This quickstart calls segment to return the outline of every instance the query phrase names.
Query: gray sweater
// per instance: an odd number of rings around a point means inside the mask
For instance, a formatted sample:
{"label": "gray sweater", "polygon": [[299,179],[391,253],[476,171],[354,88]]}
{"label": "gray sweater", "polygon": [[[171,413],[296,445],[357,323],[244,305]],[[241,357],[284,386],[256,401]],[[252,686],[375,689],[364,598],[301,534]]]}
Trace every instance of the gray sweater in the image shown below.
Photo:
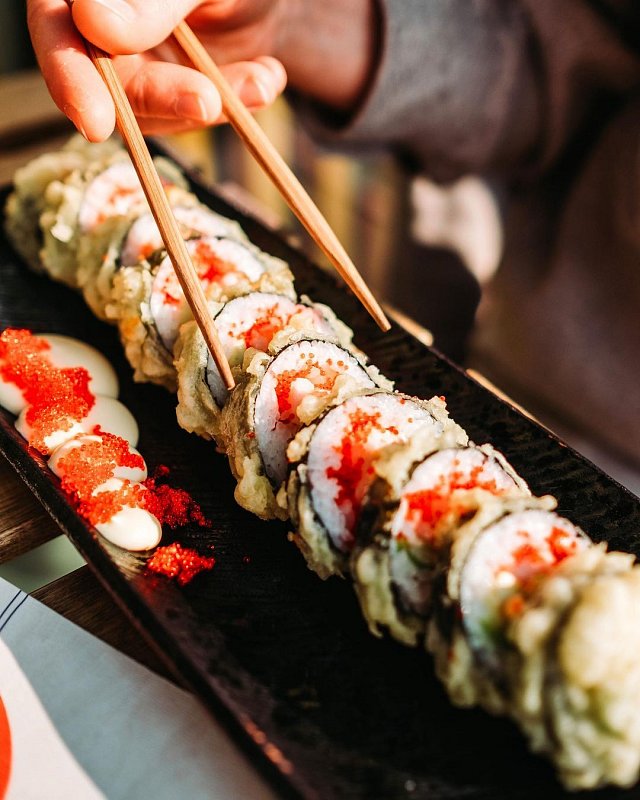
{"label": "gray sweater", "polygon": [[502,265],[482,301],[474,343],[475,357],[489,376],[533,407],[584,430],[640,468],[640,2],[633,0],[380,0],[383,31],[380,62],[363,103],[348,125],[331,130],[326,124],[323,133],[344,142],[385,143],[435,179],[446,181],[467,173],[483,174],[502,182],[507,189],[505,254]]}

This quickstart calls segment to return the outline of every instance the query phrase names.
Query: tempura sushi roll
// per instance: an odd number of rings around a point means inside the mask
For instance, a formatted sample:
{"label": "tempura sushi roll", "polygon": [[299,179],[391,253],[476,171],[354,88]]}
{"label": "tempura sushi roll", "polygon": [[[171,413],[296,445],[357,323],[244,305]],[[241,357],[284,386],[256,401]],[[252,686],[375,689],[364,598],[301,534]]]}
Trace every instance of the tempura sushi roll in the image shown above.
{"label": "tempura sushi roll", "polygon": [[286,496],[282,505],[277,503],[277,494],[287,475],[287,446],[300,428],[317,417],[330,403],[340,401],[357,391],[391,386],[379,374],[375,368],[367,367],[352,352],[333,342],[301,334],[283,347],[273,356],[260,352],[255,354],[222,412],[221,429],[221,443],[228,456],[232,472],[238,481],[234,497],[241,506],[263,518],[287,517]]}
{"label": "tempura sushi roll", "polygon": [[555,503],[552,497],[503,500],[499,498],[480,506],[474,517],[459,529],[454,539],[449,568],[443,581],[439,612],[431,619],[427,645],[436,658],[436,670],[454,702],[461,705],[482,704],[491,711],[508,712],[509,648],[506,644],[505,633],[510,618],[524,605],[527,596],[543,578],[555,570],[565,559],[590,546],[590,541],[580,529],[551,510]]}
{"label": "tempura sushi roll", "polygon": [[40,253],[43,243],[43,236],[40,227],[40,218],[45,206],[45,193],[48,185],[54,181],[62,181],[72,173],[84,171],[93,159],[106,160],[115,154],[122,147],[114,138],[103,143],[91,145],[81,136],[77,135],[72,138],[63,149],[57,152],[44,154],[34,159],[16,171],[14,178],[14,188],[7,201],[5,212],[5,229],[14,247],[31,268],[39,272],[43,271]]}
{"label": "tempura sushi roll", "polygon": [[[81,238],[78,249],[78,262],[77,281],[87,303],[94,313],[102,319],[106,319],[106,305],[110,301],[115,273],[122,267],[134,266],[144,261],[148,263],[152,256],[165,246],[151,212],[146,211],[138,215],[118,216],[105,221],[88,235]],[[195,196],[185,192],[175,196],[181,204],[173,207],[173,213],[185,239],[197,238],[201,236],[224,237],[247,241],[238,223],[222,216],[200,204]]]}
{"label": "tempura sushi roll", "polygon": [[[39,221],[43,237],[43,246],[40,254],[43,266],[50,276],[73,287],[77,287],[78,249],[80,241],[108,219],[135,215],[149,208],[135,169],[125,151],[119,150],[106,158],[94,162],[84,170],[74,170],[62,180],[54,180],[46,187],[44,209]],[[165,159],[156,158],[155,163],[164,184],[165,190],[171,202],[176,203],[188,194],[183,176],[175,166]]]}
{"label": "tempura sushi roll", "polygon": [[[223,348],[236,378],[240,381],[247,349],[266,353],[276,336],[275,347],[286,343],[299,332],[314,333],[347,346],[350,341],[350,332],[325,306],[317,306],[307,301],[296,302],[295,297],[263,292],[253,292],[229,301],[213,317]],[[220,411],[227,399],[227,391],[195,321],[182,326],[175,350],[178,379],[178,399],[177,416],[179,424],[186,430],[208,438],[218,438],[220,434]]]}
{"label": "tempura sushi roll", "polygon": [[529,494],[527,486],[500,454],[488,445],[478,447],[466,444],[466,436],[458,426],[452,425],[442,433],[426,429],[404,446],[389,448],[376,465],[377,479],[372,488],[370,500],[371,509],[357,538],[351,569],[356,590],[365,616],[374,634],[386,628],[396,639],[413,645],[424,632],[427,619],[433,608],[434,586],[442,568],[447,563],[452,537],[461,521],[469,516],[488,494],[503,497]]}
{"label": "tempura sushi roll", "polygon": [[551,757],[565,785],[571,789],[591,789],[607,783],[628,786],[638,781],[640,768],[640,627],[637,622],[640,605],[640,567],[634,565],[634,556],[617,552],[606,553],[604,545],[593,545],[566,559],[534,586],[518,607],[512,608],[505,634],[506,644],[510,651],[508,670],[510,713],[522,727],[532,748]]}
{"label": "tempura sushi roll", "polygon": [[442,403],[421,400],[400,394],[379,391],[352,397],[329,409],[316,421],[301,429],[289,446],[287,455],[291,465],[287,486],[288,511],[295,529],[292,537],[302,552],[310,568],[323,578],[336,574],[344,575],[348,571],[349,557],[355,543],[356,531],[367,493],[375,476],[374,463],[385,446],[409,440],[424,426],[437,426],[442,430],[450,421]]}
{"label": "tempura sushi roll", "polygon": [[[106,308],[107,317],[116,320],[128,360],[135,371],[134,378],[139,381],[150,381],[162,384],[173,390],[175,386],[175,372],[173,364],[173,350],[181,325],[191,318],[191,312],[169,257],[163,254],[159,264],[151,269],[147,263],[120,269],[114,277],[111,301]],[[223,302],[238,295],[253,291],[272,291],[293,295],[293,278],[286,264],[279,259],[269,256],[253,246],[228,238],[202,237],[187,241],[187,246],[207,300],[215,302]]]}

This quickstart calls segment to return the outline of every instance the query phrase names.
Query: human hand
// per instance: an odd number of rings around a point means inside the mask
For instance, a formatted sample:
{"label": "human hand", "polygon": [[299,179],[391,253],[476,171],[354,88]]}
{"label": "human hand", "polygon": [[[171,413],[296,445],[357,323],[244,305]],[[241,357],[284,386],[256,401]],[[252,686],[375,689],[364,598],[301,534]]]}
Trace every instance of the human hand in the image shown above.
{"label": "human hand", "polygon": [[214,0],[204,3],[194,0],[75,0],[72,10],[66,0],[27,0],[28,22],[35,51],[48,87],[55,102],[90,141],[101,141],[109,136],[115,125],[115,110],[109,93],[87,54],[80,34],[114,56],[113,60],[143,131],[158,134],[190,129],[223,121],[220,98],[212,83],[203,75],[189,66],[179,47],[168,38],[176,24],[186,17],[204,43],[219,59],[226,77],[248,107],[253,110],[269,105],[284,90],[286,74],[281,62],[267,54],[275,49],[278,17],[283,2],[264,0]]}
{"label": "human hand", "polygon": [[114,56],[114,62],[144,133],[168,133],[224,121],[218,93],[208,79],[189,66],[169,34],[185,17],[221,67],[228,80],[251,110],[270,104],[284,90],[288,71],[292,84],[316,100],[347,112],[361,95],[374,66],[378,34],[375,0],[226,0],[75,0],[72,11],[66,0],[27,0],[28,21],[35,52],[53,99],[90,141],[106,139],[114,128],[115,110],[106,88],[89,59],[78,33]]}

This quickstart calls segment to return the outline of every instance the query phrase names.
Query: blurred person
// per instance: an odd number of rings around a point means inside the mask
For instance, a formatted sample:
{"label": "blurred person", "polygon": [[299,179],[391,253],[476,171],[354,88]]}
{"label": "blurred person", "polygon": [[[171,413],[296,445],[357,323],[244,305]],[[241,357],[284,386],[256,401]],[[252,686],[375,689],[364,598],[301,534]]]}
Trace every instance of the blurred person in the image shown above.
{"label": "blurred person", "polygon": [[114,129],[114,110],[104,86],[87,57],[75,27],[88,39],[112,54],[145,133],[162,133],[222,122],[220,101],[211,83],[182,62],[167,36],[179,21],[186,17],[250,109],[268,105],[284,88],[287,74],[296,106],[315,135],[330,143],[389,146],[412,168],[446,184],[468,174],[483,175],[500,187],[505,243],[499,269],[484,292],[473,342],[473,359],[493,379],[578,443],[584,435],[622,463],[618,474],[640,475],[640,4],[632,0],[398,0],[210,0],[75,0],[72,12],[65,0],[27,0],[30,30],[38,59],[54,100],[89,140],[102,140]]}

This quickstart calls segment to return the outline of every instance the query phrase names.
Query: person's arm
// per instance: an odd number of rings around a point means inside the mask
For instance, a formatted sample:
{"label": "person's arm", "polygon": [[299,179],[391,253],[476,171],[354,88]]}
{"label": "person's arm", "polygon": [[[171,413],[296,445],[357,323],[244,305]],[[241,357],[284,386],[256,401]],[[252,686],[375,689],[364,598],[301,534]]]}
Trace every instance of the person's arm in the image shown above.
{"label": "person's arm", "polygon": [[446,181],[471,172],[522,176],[549,166],[566,150],[567,144],[606,119],[606,112],[616,98],[640,83],[640,60],[623,39],[626,17],[629,30],[639,15],[632,0],[596,3],[585,0],[567,0],[559,6],[556,0],[429,0],[379,0],[381,15],[381,54],[377,68],[360,105],[346,121],[344,117],[301,101],[300,106],[317,138],[340,144],[377,144],[392,147],[432,177]]}

